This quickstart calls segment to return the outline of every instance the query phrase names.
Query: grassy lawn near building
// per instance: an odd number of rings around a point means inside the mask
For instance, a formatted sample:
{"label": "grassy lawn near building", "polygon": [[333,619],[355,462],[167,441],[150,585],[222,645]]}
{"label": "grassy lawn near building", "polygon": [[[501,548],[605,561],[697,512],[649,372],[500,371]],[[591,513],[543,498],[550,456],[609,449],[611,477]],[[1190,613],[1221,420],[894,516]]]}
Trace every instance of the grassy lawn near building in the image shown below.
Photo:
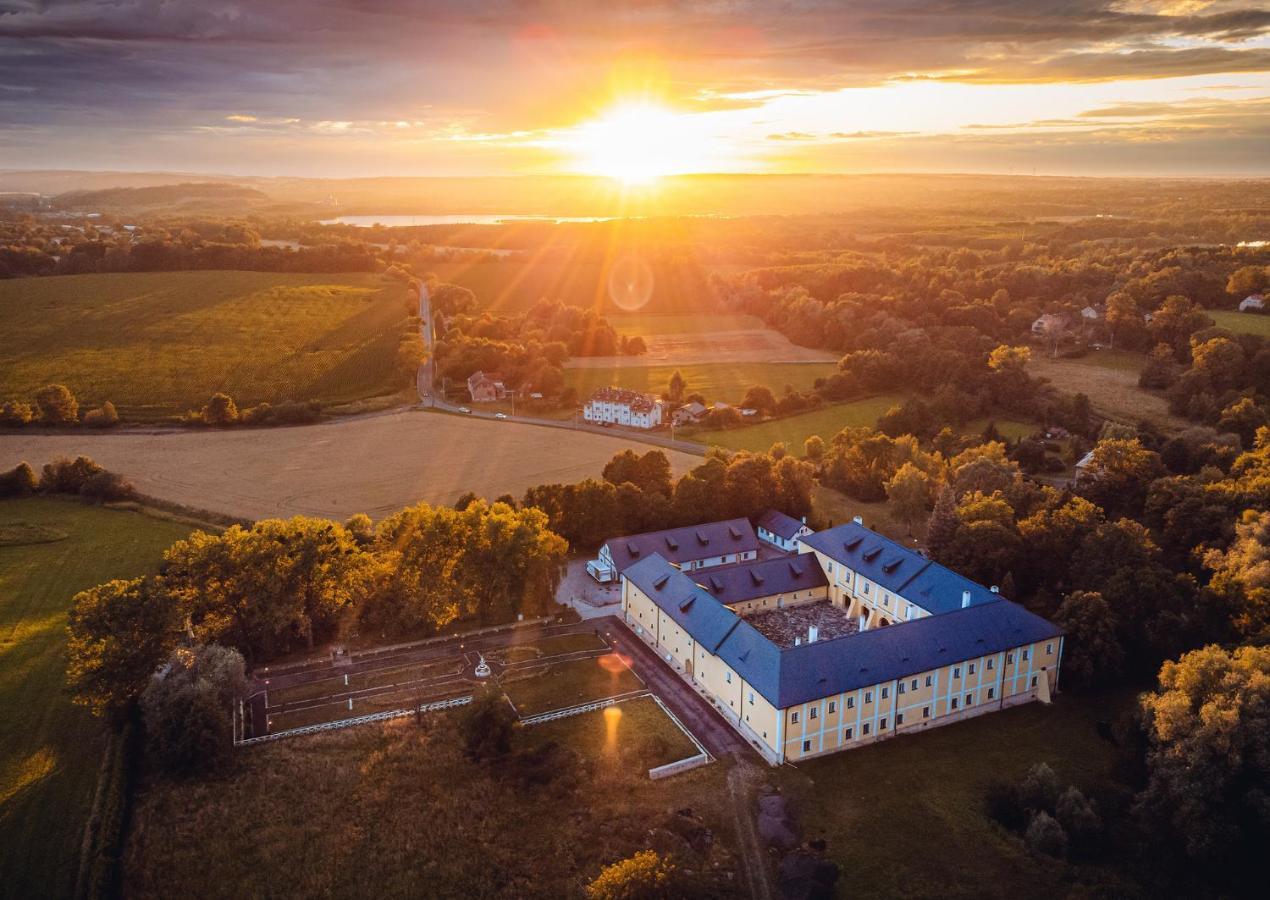
{"label": "grassy lawn near building", "polygon": [[914,538],[924,536],[925,523],[920,523],[913,528],[913,536],[909,536],[907,526],[897,519],[890,507],[889,500],[869,503],[859,501],[836,490],[817,483],[812,492],[813,515],[824,523],[831,523],[835,526],[851,521],[857,515],[862,517],[865,525],[894,540],[913,546]]}
{"label": "grassy lawn near building", "polygon": [[553,664],[526,675],[516,673],[504,678],[502,686],[522,717],[564,708],[640,690],[644,685],[614,653],[599,657]]}
{"label": "grassy lawn near building", "polygon": [[1096,722],[1111,719],[1133,702],[1131,690],[1098,698],[1063,695],[1051,706],[1034,703],[798,764],[797,771],[782,770],[784,784],[794,796],[807,839],[826,839],[829,855],[843,870],[842,886],[866,887],[870,897],[1068,896],[1072,884],[1065,880],[1074,867],[1032,854],[1019,838],[997,825],[985,812],[986,790],[994,781],[1019,779],[1034,763],[1047,762],[1065,783],[1074,783],[1088,794],[1111,789],[1116,748],[1097,734]]}
{"label": "grassy lawn near building", "polygon": [[[440,713],[417,725],[412,719],[276,742],[242,752],[231,771],[220,777],[151,782],[139,792],[126,856],[123,895],[136,898],[305,896],[578,897],[602,867],[648,847],[651,833],[658,844],[688,853],[699,870],[726,873],[738,868],[725,764],[710,765],[663,781],[650,782],[643,764],[611,765],[587,756],[591,744],[582,740],[577,752],[564,746],[545,762],[526,765],[513,760],[481,765],[466,758],[453,713]],[[714,832],[713,848],[696,858],[681,835],[701,826]],[[676,813],[690,804],[696,820]],[[530,729],[518,734],[518,744],[525,747]]]}
{"label": "grassy lawn near building", "polygon": [[634,770],[645,770],[697,755],[699,749],[664,712],[652,698],[642,697],[599,710],[530,727],[524,731],[524,740],[531,745],[540,745],[553,741],[572,748],[588,759],[617,762]]}
{"label": "grassy lawn near building", "polygon": [[787,384],[801,391],[810,390],[816,379],[833,374],[837,370],[834,363],[749,363],[714,363],[656,366],[623,366],[565,369],[565,383],[575,388],[582,403],[599,387],[616,386],[650,393],[658,397],[665,391],[674,372],[678,370],[686,381],[686,393],[701,393],[710,403],[721,402],[738,405],[751,385],[764,385],[780,396]]}
{"label": "grassy lawn near building", "polygon": [[[105,727],[82,708],[73,706],[64,689],[66,617],[74,593],[111,579],[132,577],[157,569],[163,550],[190,533],[191,527],[135,513],[83,505],[73,501],[38,498],[0,500],[0,531],[11,537],[0,545],[0,704],[5,724],[0,730],[0,882],[6,895],[16,897],[69,896],[73,891],[85,825],[93,799],[106,738]],[[24,533],[38,542],[21,542]]]}
{"label": "grassy lawn near building", "polygon": [[842,428],[864,426],[873,427],[880,416],[905,399],[903,395],[898,393],[880,395],[850,402],[830,405],[808,412],[734,429],[710,431],[680,432],[684,438],[713,446],[719,446],[734,450],[767,451],[775,442],[784,442],[792,453],[802,456],[804,440],[813,435],[818,435],[827,441]]}
{"label": "grassy lawn near building", "polygon": [[1032,375],[1047,378],[1061,391],[1068,394],[1082,393],[1088,396],[1095,411],[1113,420],[1133,424],[1146,419],[1165,431],[1177,431],[1186,426],[1186,422],[1170,413],[1163,395],[1138,387],[1138,377],[1145,360],[1144,355],[1125,351],[1091,351],[1083,357],[1071,359],[1054,359],[1034,352],[1027,368]]}
{"label": "grassy lawn near building", "polygon": [[0,280],[0,313],[6,325],[0,333],[0,399],[29,398],[49,382],[65,383],[85,406],[112,400],[124,418],[155,421],[201,407],[216,390],[231,394],[240,407],[266,401],[275,404],[289,400],[346,403],[394,393],[411,384],[396,366],[396,348],[407,323],[408,288],[372,274],[322,275],[219,271],[107,274]]}
{"label": "grassy lawn near building", "polygon": [[1262,313],[1242,313],[1236,310],[1227,310],[1213,311],[1209,310],[1207,314],[1212,317],[1217,326],[1238,333],[1243,333],[1266,337],[1270,337],[1270,315]]}

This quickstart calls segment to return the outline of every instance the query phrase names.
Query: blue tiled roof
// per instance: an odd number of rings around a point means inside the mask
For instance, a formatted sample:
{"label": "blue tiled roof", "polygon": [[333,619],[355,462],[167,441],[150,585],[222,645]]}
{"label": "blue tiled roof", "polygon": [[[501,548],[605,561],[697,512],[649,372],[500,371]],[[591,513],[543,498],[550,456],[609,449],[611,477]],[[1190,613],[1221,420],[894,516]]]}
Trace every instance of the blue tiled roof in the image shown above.
{"label": "blue tiled roof", "polygon": [[773,705],[784,708],[827,696],[913,675],[966,659],[971,659],[1058,636],[1064,632],[1055,625],[1010,601],[1000,599],[948,613],[872,629],[842,638],[806,644],[781,651],[779,693]]}
{"label": "blue tiled roof", "polygon": [[771,533],[786,539],[793,539],[804,526],[803,522],[775,509],[769,509],[759,516],[756,522],[757,527],[762,528]]}
{"label": "blue tiled roof", "polygon": [[808,554],[699,570],[693,574],[698,583],[724,604],[733,604],[757,598],[789,593],[800,590],[827,587],[828,581],[819,563]]}
{"label": "blue tiled roof", "polygon": [[614,567],[619,574],[636,562],[655,554],[675,563],[704,559],[719,556],[756,551],[758,547],[758,540],[749,519],[741,518],[623,537],[615,537],[606,542],[613,560]]}
{"label": "blue tiled roof", "polygon": [[696,641],[711,653],[715,653],[720,644],[741,620],[736,614],[721,604],[689,577],[656,553],[636,563],[630,565],[623,574]]}
{"label": "blue tiled roof", "polygon": [[987,588],[927,559],[915,551],[880,535],[862,525],[852,522],[801,538],[802,543],[847,566],[884,589],[898,595],[935,615],[962,608],[964,592],[970,591],[970,605],[993,602],[1002,598]]}
{"label": "blue tiled roof", "polygon": [[[953,663],[1060,636],[1063,630],[1020,606],[977,586],[985,596],[970,606],[935,615],[838,638],[781,649],[669,562],[655,554],[630,566],[624,574],[705,649],[721,658],[773,706],[785,708],[834,694],[913,675]],[[954,579],[959,593],[964,578],[938,566]],[[936,572],[933,587],[940,587],[945,576]]]}

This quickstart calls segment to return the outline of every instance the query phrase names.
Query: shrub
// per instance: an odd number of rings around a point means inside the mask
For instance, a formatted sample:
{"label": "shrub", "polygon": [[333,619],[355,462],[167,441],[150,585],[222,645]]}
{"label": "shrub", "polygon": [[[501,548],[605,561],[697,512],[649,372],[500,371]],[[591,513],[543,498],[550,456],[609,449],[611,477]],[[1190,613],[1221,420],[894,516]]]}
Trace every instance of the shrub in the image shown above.
{"label": "shrub", "polygon": [[1046,763],[1042,762],[1032,767],[1018,786],[1020,801],[1024,807],[1032,811],[1053,811],[1062,788],[1055,773]]}
{"label": "shrub", "polygon": [[657,900],[664,898],[675,898],[679,900],[711,894],[669,856],[660,855],[650,848],[606,867],[586,888],[586,896],[591,900]]}
{"label": "shrub", "polygon": [[989,816],[1011,831],[1021,832],[1028,823],[1028,812],[1021,800],[1018,786],[1008,782],[996,782],[989,786],[986,796],[986,810]]}
{"label": "shrub", "polygon": [[268,423],[273,417],[273,408],[268,402],[262,402],[256,406],[248,408],[242,411],[240,419],[244,424],[255,425]]}
{"label": "shrub", "polygon": [[1067,848],[1067,836],[1061,824],[1046,812],[1042,811],[1036,813],[1028,826],[1025,838],[1028,845],[1033,851],[1060,858],[1065,856]]}
{"label": "shrub", "polygon": [[106,401],[100,408],[91,410],[84,415],[83,422],[87,427],[105,428],[112,427],[118,423],[119,417],[116,408],[110,401]]}
{"label": "shrub", "polygon": [[115,502],[131,498],[136,493],[133,485],[117,473],[103,470],[87,478],[81,485],[79,489],[79,495],[97,502]]}
{"label": "shrub", "polygon": [[476,761],[506,756],[511,751],[516,715],[499,690],[485,689],[475,697],[464,710],[460,723],[460,728],[464,738],[467,754]]}
{"label": "shrub", "polygon": [[20,401],[12,400],[0,405],[0,426],[11,427],[20,427],[28,424],[33,420],[35,412],[30,404]]}
{"label": "shrub", "polygon": [[69,389],[59,384],[50,384],[36,393],[36,401],[42,421],[52,425],[73,424],[78,420],[79,403]]}
{"label": "shrub", "polygon": [[32,467],[27,462],[22,462],[7,472],[0,473],[0,497],[24,496],[35,492],[38,487],[38,479]]}
{"label": "shrub", "polygon": [[221,391],[212,395],[207,405],[203,407],[199,415],[204,424],[214,426],[225,426],[235,424],[239,418],[237,406],[230,396]]}
{"label": "shrub", "polygon": [[39,489],[46,493],[57,493],[78,494],[89,479],[105,471],[102,467],[86,456],[80,456],[73,460],[62,458],[43,466]]}
{"label": "shrub", "polygon": [[321,418],[322,405],[317,401],[309,401],[307,402],[288,402],[280,404],[272,409],[272,420],[280,424],[309,424],[317,421]]}
{"label": "shrub", "polygon": [[1102,829],[1102,822],[1092,802],[1075,786],[1070,786],[1059,798],[1056,804],[1055,817],[1062,826],[1073,847],[1086,852],[1095,848]]}

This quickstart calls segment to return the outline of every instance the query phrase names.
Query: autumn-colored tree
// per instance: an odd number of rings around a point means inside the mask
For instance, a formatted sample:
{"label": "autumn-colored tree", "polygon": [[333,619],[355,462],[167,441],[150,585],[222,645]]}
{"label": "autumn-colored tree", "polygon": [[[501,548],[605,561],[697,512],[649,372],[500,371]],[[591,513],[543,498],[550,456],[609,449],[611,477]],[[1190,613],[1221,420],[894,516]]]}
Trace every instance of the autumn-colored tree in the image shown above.
{"label": "autumn-colored tree", "polygon": [[894,512],[905,524],[910,537],[915,525],[926,517],[932,486],[930,477],[911,463],[906,461],[886,484],[887,495]]}
{"label": "autumn-colored tree", "polygon": [[1235,539],[1226,550],[1211,549],[1204,555],[1204,565],[1214,573],[1209,586],[1224,599],[1231,612],[1232,623],[1241,638],[1252,643],[1265,643],[1270,640],[1270,511],[1245,510],[1236,526]]}
{"label": "autumn-colored tree", "polygon": [[35,396],[41,419],[46,424],[57,425],[74,424],[78,419],[79,404],[70,390],[62,384],[51,384],[39,390]]}
{"label": "autumn-colored tree", "polygon": [[30,404],[22,401],[10,400],[0,405],[0,426],[7,427],[21,427],[31,422],[35,416],[35,411]]}
{"label": "autumn-colored tree", "polygon": [[695,897],[707,895],[693,878],[670,857],[661,855],[651,849],[638,852],[628,858],[605,867],[586,889],[588,900],[690,900]]}
{"label": "autumn-colored tree", "polygon": [[199,415],[202,422],[207,425],[218,426],[232,425],[238,422],[239,414],[236,404],[230,396],[221,392],[212,395],[208,402],[202,409]]}
{"label": "autumn-colored tree", "polygon": [[81,592],[74,597],[68,619],[68,655],[67,682],[75,702],[92,710],[97,716],[121,717],[146,687],[149,679],[178,643],[183,616],[180,607],[155,577],[111,581]]}

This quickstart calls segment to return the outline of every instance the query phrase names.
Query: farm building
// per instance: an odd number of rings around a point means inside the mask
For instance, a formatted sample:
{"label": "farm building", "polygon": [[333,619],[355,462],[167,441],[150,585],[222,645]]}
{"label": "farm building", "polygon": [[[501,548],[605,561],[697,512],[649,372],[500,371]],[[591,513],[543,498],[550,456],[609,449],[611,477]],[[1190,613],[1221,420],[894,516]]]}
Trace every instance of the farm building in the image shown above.
{"label": "farm building", "polygon": [[604,424],[616,424],[648,429],[662,425],[662,403],[649,395],[621,388],[607,387],[596,390],[584,407],[583,416],[586,421]]}
{"label": "farm building", "polygon": [[678,426],[697,422],[709,411],[701,402],[693,401],[682,406],[675,410],[672,416],[672,421]]}
{"label": "farm building", "polygon": [[981,586],[854,522],[800,539],[800,554],[689,572],[656,552],[644,553],[621,570],[623,622],[713,700],[726,719],[773,764],[839,751],[1038,699],[1048,702],[1057,688],[1063,637],[1061,629],[1001,596],[995,589]]}
{"label": "farm building", "polygon": [[491,402],[504,399],[507,393],[505,386],[498,376],[478,371],[467,378],[467,388],[472,402]]}
{"label": "farm building", "polygon": [[598,581],[606,583],[615,579],[631,564],[652,554],[657,554],[672,563],[690,570],[754,560],[758,552],[758,539],[748,519],[742,518],[611,539],[601,547],[597,559],[588,562],[587,571]]}
{"label": "farm building", "polygon": [[812,533],[811,529],[805,524],[805,518],[801,521],[776,510],[768,510],[757,519],[756,528],[758,538],[783,550],[791,552],[796,550],[799,538]]}

